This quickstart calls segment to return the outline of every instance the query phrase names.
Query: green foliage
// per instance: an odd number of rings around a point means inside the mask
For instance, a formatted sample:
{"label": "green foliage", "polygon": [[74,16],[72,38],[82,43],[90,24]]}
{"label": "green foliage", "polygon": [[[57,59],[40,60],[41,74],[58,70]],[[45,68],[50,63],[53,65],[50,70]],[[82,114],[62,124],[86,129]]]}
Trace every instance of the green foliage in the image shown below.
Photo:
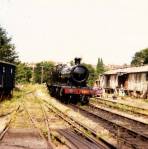
{"label": "green foliage", "polygon": [[20,63],[17,65],[16,76],[16,82],[19,83],[26,83],[31,81],[32,73],[32,69],[29,67],[24,63]]}
{"label": "green foliage", "polygon": [[71,66],[74,66],[75,64],[73,60],[71,60],[70,63]]}
{"label": "green foliage", "polygon": [[102,58],[98,58],[98,60],[96,68],[96,72],[98,75],[101,74],[105,71],[103,62]]}
{"label": "green foliage", "polygon": [[7,37],[7,34],[5,30],[0,26],[0,60],[12,63],[16,63],[18,60],[18,56],[15,50],[15,48],[14,44],[11,43],[11,38]]}
{"label": "green foliage", "polygon": [[[53,63],[55,62],[49,61],[44,61],[46,62],[41,62],[36,64],[35,73],[35,82],[37,83],[41,83],[41,78],[43,77],[43,82],[46,82],[50,76],[49,77],[51,69],[53,68],[55,64]],[[43,71],[43,76],[42,74],[42,69]],[[43,66],[43,70],[42,68]]]}
{"label": "green foliage", "polygon": [[88,85],[93,86],[94,83],[97,78],[97,74],[94,67],[90,64],[83,63],[83,65],[87,67],[89,71]]}
{"label": "green foliage", "polygon": [[148,64],[148,48],[147,48],[145,49],[144,49],[138,52],[136,52],[131,62],[131,65],[134,66],[140,66],[144,64]]}

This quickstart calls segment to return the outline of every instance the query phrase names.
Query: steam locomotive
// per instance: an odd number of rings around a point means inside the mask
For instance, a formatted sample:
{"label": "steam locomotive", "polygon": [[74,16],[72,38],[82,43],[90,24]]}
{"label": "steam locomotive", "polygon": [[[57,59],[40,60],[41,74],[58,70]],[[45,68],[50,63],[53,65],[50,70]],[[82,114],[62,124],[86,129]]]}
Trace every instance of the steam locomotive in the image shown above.
{"label": "steam locomotive", "polygon": [[69,66],[65,64],[60,64],[56,66],[55,66],[51,72],[49,80],[47,83],[47,86],[51,96],[55,97],[59,99],[66,104],[70,102],[77,104],[75,103],[79,102],[82,104],[87,104],[89,101],[89,99],[94,93],[93,89],[91,87],[87,86],[87,81],[89,76],[89,72],[87,68],[84,65],[80,64],[81,58],[75,58],[75,62],[74,66]]}

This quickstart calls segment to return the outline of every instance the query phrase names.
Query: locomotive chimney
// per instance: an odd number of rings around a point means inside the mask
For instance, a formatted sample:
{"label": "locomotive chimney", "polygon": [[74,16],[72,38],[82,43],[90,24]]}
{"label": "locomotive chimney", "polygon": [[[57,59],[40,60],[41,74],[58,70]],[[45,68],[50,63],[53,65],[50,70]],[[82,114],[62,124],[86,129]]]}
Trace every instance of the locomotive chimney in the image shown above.
{"label": "locomotive chimney", "polygon": [[81,61],[81,58],[75,58],[75,65],[79,65]]}

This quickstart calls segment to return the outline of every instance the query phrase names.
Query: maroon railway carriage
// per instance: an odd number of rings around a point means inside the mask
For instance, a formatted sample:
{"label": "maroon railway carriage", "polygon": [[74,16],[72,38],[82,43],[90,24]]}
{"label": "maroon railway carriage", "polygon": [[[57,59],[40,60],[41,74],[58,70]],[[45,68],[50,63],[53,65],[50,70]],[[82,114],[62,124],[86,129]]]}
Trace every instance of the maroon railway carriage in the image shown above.
{"label": "maroon railway carriage", "polygon": [[15,72],[16,66],[10,63],[5,62],[1,61],[0,62],[0,100],[2,100],[2,98],[8,96],[6,97],[11,96],[11,93],[14,87],[15,81]]}

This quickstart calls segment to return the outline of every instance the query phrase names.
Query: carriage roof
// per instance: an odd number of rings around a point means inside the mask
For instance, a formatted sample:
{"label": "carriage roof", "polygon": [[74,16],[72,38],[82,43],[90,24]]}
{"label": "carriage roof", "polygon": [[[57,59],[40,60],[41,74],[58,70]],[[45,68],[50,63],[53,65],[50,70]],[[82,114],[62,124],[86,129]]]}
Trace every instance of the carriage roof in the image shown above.
{"label": "carriage roof", "polygon": [[17,66],[16,65],[8,62],[2,61],[0,59],[0,64],[4,64],[13,66]]}

